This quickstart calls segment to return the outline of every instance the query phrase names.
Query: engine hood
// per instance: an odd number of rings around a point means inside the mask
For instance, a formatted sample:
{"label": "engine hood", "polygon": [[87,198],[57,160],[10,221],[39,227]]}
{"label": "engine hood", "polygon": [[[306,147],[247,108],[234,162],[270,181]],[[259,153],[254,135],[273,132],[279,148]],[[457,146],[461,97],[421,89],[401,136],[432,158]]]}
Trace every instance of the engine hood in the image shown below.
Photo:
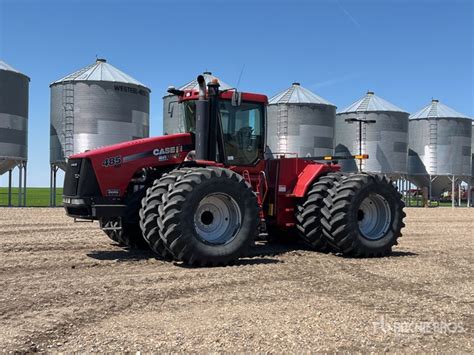
{"label": "engine hood", "polygon": [[139,139],[102,147],[70,156],[69,159],[84,158],[91,158],[99,156],[114,154],[119,152],[136,153],[143,151],[143,148],[147,148],[151,147],[158,148],[165,148],[165,147],[181,143],[182,144],[192,144],[191,135],[188,133],[183,133],[181,134],[177,134],[154,137]]}
{"label": "engine hood", "polygon": [[86,159],[90,160],[102,194],[102,196],[123,196],[133,176],[144,168],[154,167],[157,168],[169,166],[176,166],[182,163],[185,159],[188,152],[194,149],[193,140],[191,134],[185,133],[148,138],[130,141],[100,148],[74,155],[69,157],[70,162],[76,159]]}

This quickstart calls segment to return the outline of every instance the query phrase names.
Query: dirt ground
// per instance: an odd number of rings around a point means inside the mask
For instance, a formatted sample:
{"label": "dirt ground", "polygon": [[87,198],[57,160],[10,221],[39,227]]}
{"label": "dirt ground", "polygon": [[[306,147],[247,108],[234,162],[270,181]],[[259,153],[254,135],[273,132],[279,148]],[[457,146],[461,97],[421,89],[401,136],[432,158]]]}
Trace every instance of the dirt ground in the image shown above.
{"label": "dirt ground", "polygon": [[252,257],[230,267],[196,269],[158,260],[149,252],[131,252],[114,245],[98,228],[96,223],[73,223],[61,209],[4,209],[0,210],[0,351],[235,351],[290,352],[311,351],[406,351],[473,352],[473,311],[474,289],[473,277],[474,209],[408,209],[404,234],[391,257],[376,259],[351,259],[308,251],[298,245],[274,247],[257,246]]}

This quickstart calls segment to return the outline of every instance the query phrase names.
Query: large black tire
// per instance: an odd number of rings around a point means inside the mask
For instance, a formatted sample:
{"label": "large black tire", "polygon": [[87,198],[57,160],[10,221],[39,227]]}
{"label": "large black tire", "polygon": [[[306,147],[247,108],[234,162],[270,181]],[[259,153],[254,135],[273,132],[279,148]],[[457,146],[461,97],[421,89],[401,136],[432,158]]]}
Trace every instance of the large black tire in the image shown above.
{"label": "large black tire", "polygon": [[342,173],[336,172],[321,177],[312,184],[304,199],[296,205],[296,212],[295,216],[297,221],[296,226],[300,237],[309,247],[317,251],[324,252],[326,253],[335,250],[329,243],[322,230],[321,218],[322,218],[321,210],[324,205],[324,199],[328,196],[330,191],[335,185],[337,183],[345,177]]}
{"label": "large black tire", "polygon": [[165,174],[161,178],[154,181],[153,186],[147,189],[146,194],[141,200],[140,219],[140,227],[144,238],[150,248],[162,258],[167,259],[172,259],[172,255],[165,245],[160,237],[158,227],[159,213],[158,209],[162,201],[162,195],[174,186],[174,184],[189,170],[183,169],[177,169]]}
{"label": "large black tire", "polygon": [[256,196],[251,188],[241,176],[227,169],[210,167],[208,168],[193,168],[177,182],[162,197],[163,202],[159,209],[160,214],[159,227],[161,238],[174,257],[188,265],[213,266],[230,264],[246,254],[254,241],[258,224],[258,206]]}
{"label": "large black tire", "polygon": [[[134,193],[129,197],[125,199],[125,204],[127,205],[124,216],[122,218],[122,228],[117,230],[103,230],[106,235],[121,246],[130,248],[147,249],[148,245],[143,238],[139,223],[139,213],[141,201],[145,194],[145,188]],[[116,227],[120,225],[118,218],[104,218],[100,221],[102,226],[114,226]]]}
{"label": "large black tire", "polygon": [[404,204],[399,193],[391,181],[384,176],[363,173],[351,175],[335,184],[324,201],[324,205],[321,211],[322,217],[321,222],[324,234],[331,244],[337,248],[343,255],[358,257],[378,257],[387,255],[392,251],[392,246],[397,244],[397,240],[401,235],[401,229],[405,226],[402,219],[406,216],[403,210]]}

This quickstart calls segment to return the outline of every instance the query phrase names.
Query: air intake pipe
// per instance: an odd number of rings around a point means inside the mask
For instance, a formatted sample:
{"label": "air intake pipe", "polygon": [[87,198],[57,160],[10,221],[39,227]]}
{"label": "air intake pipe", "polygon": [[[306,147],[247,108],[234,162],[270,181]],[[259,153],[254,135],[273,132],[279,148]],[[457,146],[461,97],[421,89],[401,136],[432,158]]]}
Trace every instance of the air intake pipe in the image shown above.
{"label": "air intake pipe", "polygon": [[[207,96],[206,93],[206,84],[203,75],[198,75],[197,80],[199,87],[199,96],[196,102],[196,160],[217,161],[224,162],[224,150],[223,137],[220,119],[219,104],[219,84],[217,80],[211,82],[207,84]],[[219,160],[217,154],[217,148],[219,148]]]}

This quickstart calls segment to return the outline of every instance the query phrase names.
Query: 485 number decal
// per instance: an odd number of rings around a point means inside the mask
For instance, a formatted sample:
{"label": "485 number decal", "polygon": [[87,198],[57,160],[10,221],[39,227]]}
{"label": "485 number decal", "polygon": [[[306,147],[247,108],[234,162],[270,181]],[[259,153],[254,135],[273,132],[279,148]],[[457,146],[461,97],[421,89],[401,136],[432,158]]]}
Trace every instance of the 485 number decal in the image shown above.
{"label": "485 number decal", "polygon": [[107,158],[103,161],[102,166],[104,167],[108,167],[117,166],[122,164],[122,157],[120,156],[117,156],[113,157]]}

